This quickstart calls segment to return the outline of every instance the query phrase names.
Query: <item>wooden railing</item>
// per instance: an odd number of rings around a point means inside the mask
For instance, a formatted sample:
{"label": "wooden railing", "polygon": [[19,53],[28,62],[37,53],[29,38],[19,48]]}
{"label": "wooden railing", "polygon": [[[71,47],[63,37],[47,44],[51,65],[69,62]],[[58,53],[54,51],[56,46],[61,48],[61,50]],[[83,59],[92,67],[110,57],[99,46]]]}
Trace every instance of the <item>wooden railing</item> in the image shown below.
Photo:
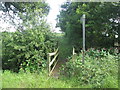
{"label": "wooden railing", "polygon": [[73,46],[73,55],[77,54],[75,52],[75,48]]}
{"label": "wooden railing", "polygon": [[74,61],[76,57],[75,48],[73,46],[72,56],[73,54],[72,59]]}
{"label": "wooden railing", "polygon": [[[49,74],[49,77],[52,73],[58,61],[57,58],[59,53],[58,53],[58,47],[55,52],[52,53],[48,53],[48,74]],[[52,57],[54,58],[51,60]],[[54,56],[54,57],[53,56]]]}

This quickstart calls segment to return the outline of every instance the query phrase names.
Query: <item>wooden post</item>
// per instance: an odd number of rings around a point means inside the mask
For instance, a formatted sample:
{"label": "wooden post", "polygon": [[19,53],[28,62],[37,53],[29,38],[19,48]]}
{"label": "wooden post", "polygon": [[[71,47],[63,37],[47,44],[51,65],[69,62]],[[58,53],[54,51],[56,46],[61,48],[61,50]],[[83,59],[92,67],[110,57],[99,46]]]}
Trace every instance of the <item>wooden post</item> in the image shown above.
{"label": "wooden post", "polygon": [[[48,76],[50,76],[53,70],[53,71],[58,61],[57,58],[59,53],[58,53],[58,47],[55,52],[52,53],[48,53],[47,60],[48,60]],[[51,57],[54,56],[54,58],[51,60]],[[53,67],[51,67],[53,65]],[[56,62],[55,61],[56,61]],[[54,62],[55,62],[55,63]]]}
{"label": "wooden post", "polygon": [[73,53],[72,60],[74,61],[76,56],[75,49],[73,46]]}
{"label": "wooden post", "polygon": [[47,55],[47,67],[48,77],[49,75],[49,52]]}
{"label": "wooden post", "polygon": [[[49,56],[49,65],[51,61],[51,56]],[[51,70],[51,66],[49,66],[49,74]]]}
{"label": "wooden post", "polygon": [[48,60],[47,64],[48,68],[47,66],[48,70],[48,75],[49,75],[51,68],[49,65],[51,60],[50,61],[51,58],[48,52],[47,60]]}
{"label": "wooden post", "polygon": [[75,51],[74,47],[73,46],[73,56]]}

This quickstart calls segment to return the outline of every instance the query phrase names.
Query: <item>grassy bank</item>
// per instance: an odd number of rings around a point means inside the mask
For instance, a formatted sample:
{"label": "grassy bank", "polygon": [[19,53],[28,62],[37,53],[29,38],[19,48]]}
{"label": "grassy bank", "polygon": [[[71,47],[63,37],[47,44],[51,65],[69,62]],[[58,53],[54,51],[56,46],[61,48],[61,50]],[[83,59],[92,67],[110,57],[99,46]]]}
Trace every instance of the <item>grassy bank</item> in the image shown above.
{"label": "grassy bank", "polygon": [[86,55],[85,60],[86,60],[84,65],[80,61],[83,55],[79,54],[74,61],[74,63],[71,59],[70,61],[66,63],[66,65],[62,68],[60,69],[64,72],[60,74],[62,76],[57,79],[58,78],[48,77],[48,76],[45,70],[40,73],[34,73],[24,72],[16,73],[9,71],[5,70],[2,74],[2,87],[5,88],[118,88],[118,61],[119,61],[117,57],[112,55],[107,55],[106,57],[98,58],[92,58],[96,56],[90,56]]}
{"label": "grassy bank", "polygon": [[64,79],[65,80],[53,78],[52,77],[48,77],[46,73],[45,72],[43,73],[38,74],[36,73],[15,73],[8,71],[4,71],[4,73],[2,75],[2,88],[65,88],[80,87],[78,86],[73,86],[72,83],[74,81],[72,81],[68,83],[68,81]]}
{"label": "grassy bank", "polygon": [[41,74],[33,73],[15,73],[8,71],[4,71],[4,73],[2,75],[2,88],[88,88],[92,87],[88,85],[86,86],[79,86],[79,84],[75,83],[77,84],[73,84],[77,81],[75,80],[77,79],[73,78],[70,79],[64,78],[57,79],[52,77],[48,77],[46,73],[39,73]]}
{"label": "grassy bank", "polygon": [[[84,85],[80,85],[79,80],[78,82],[77,78],[73,77],[74,78],[69,78],[63,77],[58,79],[50,77],[48,77],[46,73],[37,74],[35,73],[13,73],[9,71],[5,71],[2,75],[2,88],[92,88],[92,85],[90,84]],[[103,88],[118,88],[117,83],[118,83],[116,79],[112,76],[110,76],[106,78],[105,83]]]}

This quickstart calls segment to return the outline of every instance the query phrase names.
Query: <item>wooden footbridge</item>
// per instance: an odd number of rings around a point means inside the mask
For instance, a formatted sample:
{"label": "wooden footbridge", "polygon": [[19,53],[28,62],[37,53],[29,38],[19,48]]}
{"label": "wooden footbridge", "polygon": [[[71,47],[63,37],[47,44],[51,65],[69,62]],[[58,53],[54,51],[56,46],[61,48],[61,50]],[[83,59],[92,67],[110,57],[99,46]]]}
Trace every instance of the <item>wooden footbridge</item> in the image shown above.
{"label": "wooden footbridge", "polygon": [[[59,48],[57,48],[54,52],[50,53],[48,53],[48,66],[47,64],[48,68],[48,75],[50,76],[59,77],[59,68],[68,61],[66,60],[68,59],[61,60],[60,61],[58,57],[59,55]],[[75,54],[75,49],[73,46],[73,52],[72,50],[73,58],[75,58],[76,52]]]}

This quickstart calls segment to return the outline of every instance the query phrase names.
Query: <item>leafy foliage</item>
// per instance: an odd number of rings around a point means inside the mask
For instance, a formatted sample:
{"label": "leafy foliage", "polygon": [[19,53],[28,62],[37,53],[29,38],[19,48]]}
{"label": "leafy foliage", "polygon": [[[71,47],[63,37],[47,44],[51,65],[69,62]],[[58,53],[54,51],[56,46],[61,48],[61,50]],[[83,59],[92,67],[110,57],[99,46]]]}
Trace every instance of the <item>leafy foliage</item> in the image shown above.
{"label": "leafy foliage", "polygon": [[99,50],[92,48],[91,48],[87,50],[86,53],[88,55],[94,57],[92,58],[97,58],[108,57],[106,56],[110,53],[108,52],[104,49]]}
{"label": "leafy foliage", "polygon": [[[93,54],[87,53],[87,55],[85,57],[85,64],[82,63],[82,55],[81,53],[75,58],[77,59],[72,59],[71,57],[71,61],[67,62],[66,65],[62,66],[64,67],[62,69],[61,67],[62,73],[60,73],[70,78],[75,77],[76,77],[77,80],[80,85],[86,85],[91,84],[93,88],[103,88],[105,83],[107,84],[107,81],[104,81],[108,78],[106,77],[114,78],[116,82],[111,83],[112,84],[116,86],[114,87],[118,86],[117,80],[119,79],[117,77],[118,73],[118,60],[120,59],[116,58],[118,56],[114,56],[109,54],[105,57],[100,58],[95,56],[97,58],[94,58]],[[111,87],[108,85],[108,86],[106,85],[107,87]],[[92,51],[91,53],[93,53]],[[109,81],[111,82],[111,80]],[[101,57],[101,54],[100,55]]]}
{"label": "leafy foliage", "polygon": [[58,38],[59,44],[58,42],[59,48],[59,59],[62,60],[66,59],[67,57],[72,55],[72,51],[71,48],[72,50],[72,45],[71,44],[66,41],[68,41],[67,38],[66,38],[63,36],[62,36]]}
{"label": "leafy foliage", "polygon": [[[28,27],[39,26],[39,23],[43,21],[40,20],[47,16],[49,12],[49,8],[50,8],[47,3],[46,4],[43,0],[43,2],[2,2],[0,3],[1,7],[1,11],[3,11],[1,18],[6,21],[13,25],[18,29],[16,30],[24,30],[24,27],[28,26]],[[23,24],[24,22],[24,26]],[[7,19],[8,18],[10,19]]]}
{"label": "leafy foliage", "polygon": [[[63,32],[65,32],[66,36],[71,43],[78,48],[77,46],[79,45],[79,48],[82,48],[82,24],[80,20],[80,19],[84,13],[86,16],[86,46],[87,48],[92,47],[108,47],[113,46],[113,43],[115,39],[114,36],[115,34],[119,35],[119,23],[120,23],[119,21],[120,3],[107,2],[76,2],[78,3],[72,2],[67,2],[61,6],[62,10],[61,10],[60,14],[57,19],[58,20],[57,27],[60,27]],[[108,34],[108,36],[105,35]]]}
{"label": "leafy foliage", "polygon": [[[19,24],[20,27],[18,28],[16,32],[2,32],[3,46],[3,69],[9,69],[15,71],[19,71],[19,69],[24,70],[28,70],[32,72],[35,71],[39,71],[42,67],[46,67],[47,57],[47,53],[50,52],[51,52],[56,48],[57,42],[54,38],[55,37],[50,31],[49,25],[46,22],[45,18],[49,11],[49,6],[44,2],[19,2],[21,3],[13,2],[4,2],[6,3],[1,3],[3,12],[8,13],[11,17],[10,12],[13,13],[14,18],[13,16],[14,21],[16,19],[15,17],[19,18],[18,22],[21,21]],[[15,25],[17,25],[18,23],[15,22]]]}
{"label": "leafy foliage", "polygon": [[3,59],[2,61],[3,65],[3,69],[10,69],[16,71],[18,71],[20,68],[24,70],[27,68],[28,70],[33,71],[41,69],[41,67],[45,67],[46,66],[47,58],[47,53],[53,51],[57,44],[57,43],[53,38],[53,34],[49,32],[51,31],[46,30],[46,31],[42,29],[42,30],[37,29],[35,30],[26,30],[22,32],[17,31],[14,33],[4,32],[2,33],[3,41]]}

